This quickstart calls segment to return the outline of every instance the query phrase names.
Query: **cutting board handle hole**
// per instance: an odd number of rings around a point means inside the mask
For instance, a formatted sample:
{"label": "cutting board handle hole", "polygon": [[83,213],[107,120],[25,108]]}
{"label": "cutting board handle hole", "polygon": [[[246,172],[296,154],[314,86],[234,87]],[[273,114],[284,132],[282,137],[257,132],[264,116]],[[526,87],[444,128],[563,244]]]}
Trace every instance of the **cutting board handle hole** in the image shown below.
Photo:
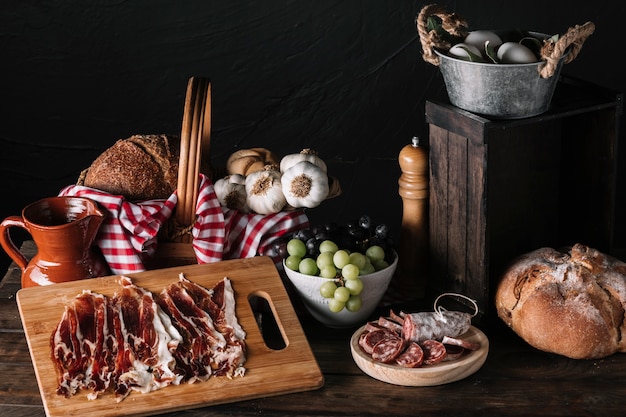
{"label": "cutting board handle hole", "polygon": [[265,343],[267,347],[273,350],[283,350],[287,345],[283,332],[281,330],[282,326],[276,318],[275,312],[267,298],[267,294],[259,293],[249,295],[248,300],[254,314],[255,320]]}

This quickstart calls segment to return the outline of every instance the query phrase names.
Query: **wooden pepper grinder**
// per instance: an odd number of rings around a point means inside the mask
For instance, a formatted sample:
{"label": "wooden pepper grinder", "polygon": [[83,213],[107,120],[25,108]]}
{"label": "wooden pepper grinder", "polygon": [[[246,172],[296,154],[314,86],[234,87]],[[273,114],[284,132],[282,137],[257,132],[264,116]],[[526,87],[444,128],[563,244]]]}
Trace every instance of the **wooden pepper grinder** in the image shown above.
{"label": "wooden pepper grinder", "polygon": [[403,201],[403,213],[398,245],[399,257],[397,276],[397,290],[410,299],[423,298],[425,294],[428,269],[428,215],[429,179],[428,154],[426,148],[419,145],[419,138],[413,136],[412,143],[404,147],[399,154],[399,163],[402,173],[398,181],[399,187],[399,193]]}

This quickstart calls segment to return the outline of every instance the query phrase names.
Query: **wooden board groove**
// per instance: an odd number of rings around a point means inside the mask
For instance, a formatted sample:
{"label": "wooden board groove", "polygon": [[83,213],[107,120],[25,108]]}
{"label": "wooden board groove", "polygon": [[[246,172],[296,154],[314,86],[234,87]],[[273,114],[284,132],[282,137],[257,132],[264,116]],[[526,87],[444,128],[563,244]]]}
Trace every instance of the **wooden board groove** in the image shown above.
{"label": "wooden board groove", "polygon": [[[17,294],[18,305],[45,410],[48,417],[79,415],[87,414],[93,417],[151,415],[180,410],[316,389],[323,387],[324,379],[277,270],[270,258],[256,257],[208,264],[176,267],[129,274],[135,284],[156,293],[172,282],[177,281],[180,273],[192,281],[209,288],[226,276],[231,280],[235,292],[237,316],[246,333],[247,359],[245,366],[247,370],[244,377],[231,379],[218,377],[190,385],[170,386],[148,394],[132,393],[118,405],[109,391],[92,402],[86,399],[86,390],[69,399],[56,395],[57,380],[50,354],[49,337],[61,317],[65,305],[85,289],[111,296],[119,286],[118,275],[41,287],[23,288]],[[248,299],[254,295],[266,298],[275,314],[275,319],[287,346],[280,350],[272,350],[265,344]]]}

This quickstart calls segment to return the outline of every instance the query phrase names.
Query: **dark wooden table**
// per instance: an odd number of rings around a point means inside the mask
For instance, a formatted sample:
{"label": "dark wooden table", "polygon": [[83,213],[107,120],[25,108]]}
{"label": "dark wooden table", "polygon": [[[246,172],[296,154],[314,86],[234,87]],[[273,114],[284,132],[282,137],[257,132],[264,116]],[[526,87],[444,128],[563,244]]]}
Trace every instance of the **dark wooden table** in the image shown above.
{"label": "dark wooden table", "polygon": [[[600,360],[574,360],[536,350],[530,347],[496,319],[485,318],[479,328],[490,338],[490,350],[486,363],[478,372],[461,381],[436,387],[411,387],[397,386],[378,381],[364,374],[353,362],[348,343],[354,329],[329,329],[302,315],[301,320],[314,353],[324,374],[326,384],[318,390],[245,401],[166,414],[164,416],[278,416],[287,415],[310,416],[476,416],[606,416],[626,415],[626,355],[619,354]],[[25,417],[45,415],[18,310],[15,296],[20,287],[20,271],[13,263],[0,283],[0,416]]]}

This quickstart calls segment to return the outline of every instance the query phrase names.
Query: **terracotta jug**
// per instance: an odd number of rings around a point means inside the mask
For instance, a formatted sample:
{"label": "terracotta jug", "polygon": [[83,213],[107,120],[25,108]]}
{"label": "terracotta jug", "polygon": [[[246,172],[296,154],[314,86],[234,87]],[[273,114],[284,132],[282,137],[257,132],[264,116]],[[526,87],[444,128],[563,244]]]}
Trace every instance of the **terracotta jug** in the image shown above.
{"label": "terracotta jug", "polygon": [[[22,287],[45,285],[107,275],[110,270],[101,254],[92,246],[100,226],[105,218],[105,214],[93,200],[80,197],[59,196],[42,199],[27,206],[22,211],[22,216],[9,216],[0,223],[0,245],[22,270]],[[11,239],[9,231],[13,226],[25,229],[32,237],[37,249],[36,255],[29,261]]]}

